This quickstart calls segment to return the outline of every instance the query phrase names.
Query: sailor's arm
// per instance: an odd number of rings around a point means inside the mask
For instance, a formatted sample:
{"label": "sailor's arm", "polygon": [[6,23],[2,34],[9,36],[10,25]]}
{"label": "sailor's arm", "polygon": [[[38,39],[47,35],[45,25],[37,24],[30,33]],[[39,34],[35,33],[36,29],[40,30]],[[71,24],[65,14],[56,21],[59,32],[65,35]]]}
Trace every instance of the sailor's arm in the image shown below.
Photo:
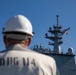
{"label": "sailor's arm", "polygon": [[53,60],[53,66],[52,70],[53,68],[52,72],[53,70],[53,75],[60,75],[59,71],[56,64],[55,60]]}

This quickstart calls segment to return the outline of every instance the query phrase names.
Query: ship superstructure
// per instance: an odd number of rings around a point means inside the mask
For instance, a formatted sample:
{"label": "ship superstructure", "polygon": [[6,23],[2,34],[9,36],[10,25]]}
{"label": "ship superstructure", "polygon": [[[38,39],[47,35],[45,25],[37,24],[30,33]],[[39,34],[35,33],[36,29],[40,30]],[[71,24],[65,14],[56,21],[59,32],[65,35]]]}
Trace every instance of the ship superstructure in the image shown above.
{"label": "ship superstructure", "polygon": [[62,53],[61,48],[61,44],[63,43],[62,39],[62,35],[65,34],[67,34],[67,32],[70,28],[70,27],[66,29],[62,30],[61,31],[62,27],[63,26],[59,25],[58,17],[59,17],[57,14],[57,24],[55,25],[53,25],[53,30],[50,26],[48,32],[52,34],[52,36],[48,36],[47,32],[45,35],[45,38],[49,39],[53,41],[53,43],[50,43],[49,41],[49,45],[53,45],[54,46],[53,53],[60,54]]}
{"label": "ship superstructure", "polygon": [[35,45],[33,49],[34,50],[38,52],[42,53],[49,56],[52,56],[56,61],[58,69],[59,69],[60,75],[76,75],[76,67],[75,58],[75,54],[73,52],[73,48],[70,47],[70,49],[69,47],[67,53],[63,53],[62,51],[61,44],[63,43],[62,36],[65,34],[67,34],[67,32],[70,28],[70,27],[66,29],[62,30],[62,26],[60,25],[59,24],[59,20],[58,19],[59,15],[56,15],[57,23],[56,25],[53,25],[53,28],[51,27],[50,26],[48,32],[52,34],[50,37],[47,32],[45,35],[45,39],[46,38],[52,41],[52,44],[50,41],[48,44],[53,46],[53,50],[51,52],[51,49],[43,48],[42,44],[41,43],[39,47],[39,45]]}

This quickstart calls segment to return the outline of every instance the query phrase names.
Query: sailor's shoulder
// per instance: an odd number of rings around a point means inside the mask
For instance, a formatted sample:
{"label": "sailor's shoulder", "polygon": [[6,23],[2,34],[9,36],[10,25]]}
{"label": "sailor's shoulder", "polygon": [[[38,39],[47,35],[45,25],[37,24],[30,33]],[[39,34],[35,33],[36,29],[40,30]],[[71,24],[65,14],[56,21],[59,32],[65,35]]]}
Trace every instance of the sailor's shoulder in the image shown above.
{"label": "sailor's shoulder", "polygon": [[7,50],[1,50],[0,53],[8,52],[7,51]]}
{"label": "sailor's shoulder", "polygon": [[37,58],[39,58],[39,59],[47,61],[47,60],[51,61],[55,61],[53,57],[46,55],[44,55],[44,54],[33,51],[30,52],[34,54],[33,55]]}

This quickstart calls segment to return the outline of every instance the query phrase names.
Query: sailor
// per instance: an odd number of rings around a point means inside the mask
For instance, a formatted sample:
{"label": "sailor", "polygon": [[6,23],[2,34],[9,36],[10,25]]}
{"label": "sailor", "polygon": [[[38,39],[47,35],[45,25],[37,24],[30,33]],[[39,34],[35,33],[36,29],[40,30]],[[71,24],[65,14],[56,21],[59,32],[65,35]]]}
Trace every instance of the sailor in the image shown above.
{"label": "sailor", "polygon": [[14,16],[8,20],[4,28],[3,29],[3,37],[6,48],[6,49],[0,52],[0,75],[57,75],[57,72],[55,60],[51,57],[35,52],[29,49],[28,48],[29,44],[30,45],[33,35],[32,31],[33,31],[31,22],[24,16],[22,15],[17,15],[15,16]]}

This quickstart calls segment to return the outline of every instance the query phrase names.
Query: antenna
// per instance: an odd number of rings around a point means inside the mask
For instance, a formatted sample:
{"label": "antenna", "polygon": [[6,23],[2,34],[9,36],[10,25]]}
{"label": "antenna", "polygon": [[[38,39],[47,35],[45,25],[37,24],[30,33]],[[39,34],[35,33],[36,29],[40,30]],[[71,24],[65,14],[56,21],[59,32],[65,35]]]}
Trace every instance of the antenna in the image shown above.
{"label": "antenna", "polygon": [[56,15],[57,19],[57,28],[58,26],[59,22],[58,24],[58,19],[59,15]]}

